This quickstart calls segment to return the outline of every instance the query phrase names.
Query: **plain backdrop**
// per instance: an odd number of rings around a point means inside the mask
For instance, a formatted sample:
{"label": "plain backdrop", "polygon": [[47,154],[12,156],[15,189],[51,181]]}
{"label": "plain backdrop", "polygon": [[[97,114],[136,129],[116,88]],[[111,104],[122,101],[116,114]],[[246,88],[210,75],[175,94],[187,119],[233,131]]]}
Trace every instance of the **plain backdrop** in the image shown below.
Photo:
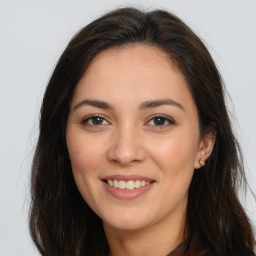
{"label": "plain backdrop", "polygon": [[[256,0],[236,0],[162,0],[140,1],[96,0],[92,1],[82,0],[46,0],[42,1],[28,0],[0,0],[0,143],[0,256],[6,256],[25,255],[30,256],[38,254],[30,239],[28,229],[29,189],[29,177],[32,156],[38,134],[38,121],[40,105],[47,82],[58,59],[65,46],[77,30],[105,12],[116,7],[131,5],[148,9],[163,8],[175,13],[181,18],[203,39],[215,60],[224,80],[232,101],[228,100],[229,109],[234,120],[234,126],[243,149],[248,179],[252,188],[256,193],[256,175],[255,171],[256,143],[256,37]],[[256,223],[256,203],[249,193],[243,203],[254,224]]]}

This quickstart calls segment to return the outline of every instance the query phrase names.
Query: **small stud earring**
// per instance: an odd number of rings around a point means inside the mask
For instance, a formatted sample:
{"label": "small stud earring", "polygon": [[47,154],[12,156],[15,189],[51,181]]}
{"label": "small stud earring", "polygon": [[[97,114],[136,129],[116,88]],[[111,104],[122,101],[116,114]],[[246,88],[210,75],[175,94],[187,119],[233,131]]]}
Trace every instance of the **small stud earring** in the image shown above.
{"label": "small stud earring", "polygon": [[199,163],[201,166],[201,167],[205,166],[205,162],[204,158],[200,158]]}

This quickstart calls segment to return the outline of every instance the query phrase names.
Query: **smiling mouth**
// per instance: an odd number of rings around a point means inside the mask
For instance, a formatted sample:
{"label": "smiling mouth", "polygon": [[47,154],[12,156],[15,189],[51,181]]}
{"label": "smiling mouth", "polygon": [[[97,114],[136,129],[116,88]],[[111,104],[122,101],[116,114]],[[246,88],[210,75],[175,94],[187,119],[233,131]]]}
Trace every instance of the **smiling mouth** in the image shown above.
{"label": "smiling mouth", "polygon": [[131,190],[136,189],[150,185],[153,181],[152,182],[144,180],[128,180],[128,181],[112,179],[108,179],[103,181],[108,184],[110,186],[118,189],[125,190]]}
{"label": "smiling mouth", "polygon": [[131,200],[139,197],[146,193],[154,187],[154,183],[156,183],[156,180],[150,179],[151,178],[135,175],[113,175],[102,178],[102,181],[107,192],[111,194],[114,197],[121,200]]}

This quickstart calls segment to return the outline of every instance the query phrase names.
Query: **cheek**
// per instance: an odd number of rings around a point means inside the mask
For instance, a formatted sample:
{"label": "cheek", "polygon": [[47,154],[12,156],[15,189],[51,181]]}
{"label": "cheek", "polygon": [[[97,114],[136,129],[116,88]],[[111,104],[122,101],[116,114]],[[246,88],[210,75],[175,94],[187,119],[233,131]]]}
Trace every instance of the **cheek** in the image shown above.
{"label": "cheek", "polygon": [[197,141],[191,138],[184,136],[178,136],[169,140],[165,140],[159,147],[155,147],[154,156],[154,160],[157,164],[161,172],[160,180],[161,186],[161,191],[157,200],[159,201],[163,198],[169,202],[172,207],[170,209],[176,209],[176,206],[183,202],[187,196],[187,192],[189,188],[194,171],[194,163],[197,150]]}
{"label": "cheek", "polygon": [[192,168],[193,170],[194,165],[194,161],[196,156],[197,150],[197,144],[195,140],[191,140],[191,138],[181,137],[176,136],[178,137],[169,139],[167,139],[157,146],[154,147],[151,151],[153,156],[155,160],[161,167],[161,169],[165,169],[168,168],[172,170],[182,171],[183,168],[187,169],[188,168]]}
{"label": "cheek", "polygon": [[79,191],[86,202],[93,208],[95,195],[97,193],[95,185],[95,180],[98,180],[97,174],[98,176],[97,170],[102,159],[102,144],[94,140],[90,139],[90,137],[86,136],[82,133],[76,131],[76,133],[74,132],[67,133],[66,140],[70,159],[74,178]]}
{"label": "cheek", "polygon": [[77,135],[73,135],[71,136],[67,136],[67,144],[70,158],[72,167],[74,171],[84,171],[92,169],[90,168],[95,168],[102,158],[103,154],[103,150],[102,145],[101,143],[97,143],[91,139],[89,138]]}

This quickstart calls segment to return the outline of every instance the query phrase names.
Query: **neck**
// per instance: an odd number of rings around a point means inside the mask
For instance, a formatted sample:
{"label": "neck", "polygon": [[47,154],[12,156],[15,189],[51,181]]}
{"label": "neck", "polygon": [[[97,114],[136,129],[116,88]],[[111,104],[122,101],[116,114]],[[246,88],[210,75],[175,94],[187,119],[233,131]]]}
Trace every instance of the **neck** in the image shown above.
{"label": "neck", "polygon": [[110,256],[139,256],[144,255],[165,256],[175,249],[179,244],[185,240],[184,234],[185,220],[185,211],[183,216],[179,215],[174,217],[172,216],[164,222],[160,223],[156,223],[141,229],[135,230],[123,230],[117,229],[108,225],[107,223],[103,223],[105,232],[108,242],[110,250]]}

